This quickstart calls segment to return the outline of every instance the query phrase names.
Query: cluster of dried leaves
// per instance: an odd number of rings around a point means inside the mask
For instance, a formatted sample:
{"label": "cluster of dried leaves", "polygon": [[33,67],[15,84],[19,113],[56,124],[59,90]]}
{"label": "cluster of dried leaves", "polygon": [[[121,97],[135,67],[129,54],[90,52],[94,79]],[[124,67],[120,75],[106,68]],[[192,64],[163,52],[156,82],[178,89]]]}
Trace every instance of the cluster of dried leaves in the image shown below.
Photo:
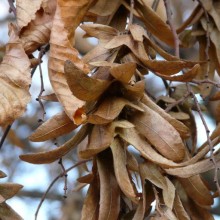
{"label": "cluster of dried leaves", "polygon": [[[10,40],[6,47],[5,55],[0,65],[1,90],[0,107],[0,124],[5,127],[22,115],[30,99],[29,88],[31,81],[30,70],[42,61],[33,57],[32,53],[45,44],[50,44],[48,69],[50,81],[55,93],[40,98],[50,101],[57,101],[62,105],[64,110],[45,122],[30,136],[30,140],[38,142],[56,138],[76,129],[75,136],[58,148],[45,152],[21,155],[22,160],[35,164],[53,163],[77,147],[79,160],[92,159],[92,169],[86,175],[78,178],[79,188],[89,184],[89,188],[83,206],[81,219],[121,219],[143,219],[148,216],[151,220],[164,219],[213,219],[210,210],[214,197],[219,195],[218,190],[214,193],[199,174],[215,168],[217,188],[218,188],[217,171],[220,161],[219,151],[213,152],[214,147],[219,143],[219,125],[210,136],[207,128],[208,137],[206,142],[196,150],[196,126],[193,111],[199,112],[202,120],[202,108],[196,98],[197,93],[211,101],[219,100],[220,92],[210,98],[212,87],[218,85],[214,80],[215,70],[220,75],[220,47],[218,39],[220,35],[218,1],[198,1],[198,5],[182,26],[175,30],[180,39],[175,39],[174,31],[151,7],[150,1],[144,0],[128,1],[116,0],[112,1],[104,0],[37,0],[30,4],[28,0],[16,0],[17,24],[9,24]],[[81,58],[73,45],[75,30],[79,25],[86,32],[85,37],[94,37],[99,40],[99,44]],[[197,41],[199,45],[199,58],[194,61],[184,60],[165,51],[164,46],[176,47],[175,40],[179,40],[180,47],[191,48]],[[147,84],[144,77],[150,71],[163,80],[167,88],[167,94],[158,98],[156,104],[154,95],[149,93]],[[4,202],[8,197],[8,188],[14,194],[18,189],[17,185],[9,186],[0,184],[0,202],[0,216],[3,220],[9,209]],[[156,207],[154,211],[152,209],[152,201],[156,201]],[[175,86],[166,82],[181,82]],[[158,60],[157,55],[161,56],[164,60]],[[211,151],[211,157],[205,156]],[[14,215],[12,210],[9,215]],[[219,116],[215,119],[219,122]]]}

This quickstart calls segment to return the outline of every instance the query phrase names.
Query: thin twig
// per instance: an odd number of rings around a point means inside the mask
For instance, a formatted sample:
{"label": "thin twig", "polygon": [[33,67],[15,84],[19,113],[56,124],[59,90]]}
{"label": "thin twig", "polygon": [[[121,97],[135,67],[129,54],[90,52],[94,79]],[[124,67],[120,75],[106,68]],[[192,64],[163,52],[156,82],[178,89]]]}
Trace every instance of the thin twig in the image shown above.
{"label": "thin twig", "polygon": [[184,96],[175,102],[170,104],[169,104],[165,110],[167,112],[168,112],[174,107],[178,105],[183,103],[190,95],[190,94],[188,91],[187,93],[183,95]]}
{"label": "thin twig", "polygon": [[6,129],[7,130],[5,130],[0,142],[0,149],[1,149],[7,136],[8,135],[11,128],[11,125],[8,125]]}
{"label": "thin twig", "polygon": [[12,11],[14,15],[16,18],[16,9],[14,5],[14,0],[8,0],[9,6],[9,10],[10,14]]}
{"label": "thin twig", "polygon": [[170,0],[164,0],[164,4],[166,9],[167,18],[167,22],[170,27],[171,30],[173,34],[174,40],[174,46],[175,52],[175,56],[179,57],[179,40],[178,35],[175,28],[174,24],[172,20],[172,13],[170,4]]}
{"label": "thin twig", "polygon": [[209,80],[211,79],[197,80],[195,79],[190,82],[200,85],[205,83],[214,85],[216,88],[220,88],[220,84],[215,82],[216,81]]}
{"label": "thin twig", "polygon": [[58,162],[60,165],[63,172],[64,174],[65,172],[64,179],[64,196],[62,197],[67,198],[67,189],[68,191],[67,182],[67,177],[68,175],[65,168],[63,164],[63,161],[61,157]]}
{"label": "thin twig", "polygon": [[35,220],[37,220],[37,217],[40,209],[44,201],[45,200],[48,193],[52,187],[56,182],[59,178],[61,178],[67,174],[65,173],[67,173],[71,170],[78,166],[91,160],[92,159],[87,159],[89,160],[84,160],[80,161],[74,165],[65,170],[65,172],[63,172],[60,174],[55,178],[54,179],[50,184],[46,191],[43,195],[35,213]]}

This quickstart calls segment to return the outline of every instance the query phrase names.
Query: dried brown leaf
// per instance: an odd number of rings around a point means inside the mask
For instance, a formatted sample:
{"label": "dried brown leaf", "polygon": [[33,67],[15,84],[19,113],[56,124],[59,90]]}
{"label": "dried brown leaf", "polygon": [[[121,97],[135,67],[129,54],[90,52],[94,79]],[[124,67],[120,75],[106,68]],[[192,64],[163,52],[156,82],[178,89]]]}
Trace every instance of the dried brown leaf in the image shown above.
{"label": "dried brown leaf", "polygon": [[[202,173],[210,170],[215,168],[213,167],[215,167],[211,159],[204,159],[200,161],[190,165],[183,167],[177,168],[173,168],[165,169],[166,172],[171,175],[177,176],[182,178],[186,178]],[[215,158],[217,166],[220,164],[220,155],[216,155]]]}
{"label": "dried brown leaf", "polygon": [[91,183],[87,193],[86,197],[84,201],[83,207],[82,209],[81,220],[88,220],[88,216],[90,220],[96,220],[98,219],[99,211],[99,199],[100,193],[99,195],[99,190],[97,182],[97,178],[95,178],[95,180]]}
{"label": "dried brown leaf", "polygon": [[103,1],[97,1],[97,2],[94,6],[90,8],[89,12],[91,12],[97,15],[102,16],[107,16],[111,15],[116,12],[120,5],[122,1],[122,0],[111,1],[105,0],[101,0]]}
{"label": "dried brown leaf", "polygon": [[42,164],[51,163],[57,160],[66,154],[71,150],[84,139],[87,134],[89,127],[88,125],[84,125],[73,137],[61,146],[53,150],[52,150],[45,152],[36,153],[21,155],[19,156],[21,160],[31,163],[36,164]]}
{"label": "dried brown leaf", "polygon": [[143,112],[143,109],[136,105],[131,102],[130,102],[125,99],[117,97],[112,97],[110,98],[106,98],[101,104],[95,112],[88,116],[88,122],[94,124],[103,124],[108,123],[114,120],[121,112],[124,107],[127,106],[135,110]]}
{"label": "dried brown leaf", "polygon": [[47,101],[58,102],[58,100],[55,93],[52,93],[50,94],[38,97],[41,99]]}
{"label": "dried brown leaf", "polygon": [[78,98],[82,100],[88,101],[92,101],[96,100],[99,96],[101,96],[104,91],[108,88],[111,83],[111,81],[95,79],[92,78],[87,75],[73,63],[69,60],[65,62],[65,66],[64,67],[66,75],[67,82],[73,94]]}
{"label": "dried brown leaf", "polygon": [[209,190],[203,182],[200,176],[198,175],[196,175],[191,177],[182,179],[183,178],[179,178],[180,183],[181,183],[188,195],[193,201],[202,206],[209,206],[213,204],[213,199]]}
{"label": "dried brown leaf", "polygon": [[22,115],[26,109],[26,104],[30,101],[29,86],[31,82],[30,71],[30,62],[28,57],[25,53],[21,42],[17,35],[15,27],[11,24],[9,27],[10,33],[10,38],[9,42],[6,47],[6,53],[0,66],[0,83],[1,87],[0,94],[0,126],[4,126],[9,124]]}
{"label": "dried brown leaf", "polygon": [[4,178],[8,176],[4,173],[4,172],[0,170],[0,178]]}
{"label": "dried brown leaf", "polygon": [[36,142],[40,142],[56,138],[60,136],[68,133],[74,130],[77,126],[69,118],[64,111],[55,115],[51,118],[38,127],[32,134],[29,138],[31,141]]}
{"label": "dried brown leaf", "polygon": [[[116,180],[114,173],[113,167],[111,162],[111,158],[107,157],[104,157],[107,155],[100,155],[97,160],[97,165],[99,174],[100,182],[100,200],[99,215],[99,219],[102,220],[108,220],[117,219],[120,211],[120,189]],[[108,161],[108,163],[105,162]]]}
{"label": "dried brown leaf", "polygon": [[198,64],[197,63],[194,67],[182,75],[172,76],[167,76],[167,75],[156,72],[155,74],[158,75],[158,76],[170,81],[174,81],[187,82],[192,81],[192,79],[194,79],[199,72],[200,70],[200,65]]}
{"label": "dried brown leaf", "polygon": [[171,117],[175,118],[175,119],[184,121],[185,120],[189,120],[190,118],[191,117],[187,114],[183,112],[177,112],[169,111],[170,112],[168,112],[170,116],[171,114]]}
{"label": "dried brown leaf", "polygon": [[146,27],[146,29],[159,39],[165,43],[171,46],[175,45],[174,44],[174,38],[172,32],[169,27],[152,8],[148,5],[146,1],[142,0],[136,2],[136,9],[139,14],[141,17]]}
{"label": "dried brown leaf", "polygon": [[43,0],[34,0],[30,5],[30,1],[28,0],[17,0],[16,3],[16,15],[17,23],[19,27],[19,28],[23,28],[23,27],[27,26],[28,23],[32,20],[34,20],[36,15],[35,14],[40,8],[42,1]]}
{"label": "dried brown leaf", "polygon": [[[78,26],[86,13],[92,0],[71,1],[57,0],[57,6],[53,21],[53,26],[51,32],[50,40],[50,44],[49,69],[49,75],[51,84],[56,95],[58,99],[63,106],[65,111],[69,118],[77,124],[81,124],[85,120],[84,115],[84,111],[83,107],[85,103],[84,101],[80,100],[73,95],[67,84],[65,75],[64,70],[64,62],[67,60],[71,60],[79,68],[83,70],[87,71],[87,66],[78,58],[78,54],[77,50],[72,47],[73,39],[75,30]],[[77,119],[75,118],[77,115]],[[56,34],[61,33],[63,34]]]}
{"label": "dried brown leaf", "polygon": [[174,206],[173,209],[176,215],[179,220],[190,220],[190,218],[185,209],[177,193],[176,194],[174,202]]}
{"label": "dried brown leaf", "polygon": [[136,64],[131,62],[126,62],[128,63],[120,64],[122,65],[113,66],[110,70],[111,75],[116,79],[119,81],[123,83],[128,83],[133,75],[135,74],[136,66]]}
{"label": "dried brown leaf", "polygon": [[19,35],[21,39],[24,49],[27,54],[31,54],[32,53],[36,50],[43,45],[44,45],[49,42],[52,25],[52,22],[56,8],[56,0],[48,0],[46,4],[48,5],[49,10],[45,11],[42,9],[37,11],[35,19],[28,24],[27,26],[22,28],[20,33]]}
{"label": "dried brown leaf", "polygon": [[182,138],[188,138],[190,133],[189,134],[189,130],[185,125],[174,118],[167,113],[155,103],[145,94],[142,99],[141,101],[150,108],[159,114],[173,126],[179,133]]}
{"label": "dried brown leaf", "polygon": [[138,131],[147,138],[152,145],[165,157],[168,159],[175,161],[182,161],[185,155],[185,147],[180,137],[179,133],[175,130],[173,126],[157,113],[147,106],[143,105],[139,106],[144,109],[145,113],[140,113],[138,112],[131,118],[131,122],[135,125]]}
{"label": "dried brown leaf", "polygon": [[133,184],[130,179],[126,165],[126,157],[125,150],[120,142],[121,141],[117,138],[115,138],[113,142],[112,142],[110,146],[112,151],[114,164],[114,169],[116,178],[119,185],[123,193],[134,202],[137,203],[138,197],[137,199],[136,189],[135,189]]}
{"label": "dried brown leaf", "polygon": [[3,220],[23,220],[23,218],[16,213],[11,207],[4,202],[2,203],[0,203],[0,219]]}
{"label": "dried brown leaf", "polygon": [[16,194],[18,193],[18,192],[23,186],[19,184],[11,183],[1,183],[0,186],[0,194],[4,199],[4,201],[11,198],[12,197]]}
{"label": "dried brown leaf", "polygon": [[175,196],[175,188],[171,181],[166,177],[162,175],[160,171],[156,165],[150,162],[148,162],[140,164],[140,171],[142,174],[143,178],[147,179],[148,180],[153,184],[159,188],[160,188],[163,190],[162,192],[165,205],[171,209],[173,208],[173,204]]}

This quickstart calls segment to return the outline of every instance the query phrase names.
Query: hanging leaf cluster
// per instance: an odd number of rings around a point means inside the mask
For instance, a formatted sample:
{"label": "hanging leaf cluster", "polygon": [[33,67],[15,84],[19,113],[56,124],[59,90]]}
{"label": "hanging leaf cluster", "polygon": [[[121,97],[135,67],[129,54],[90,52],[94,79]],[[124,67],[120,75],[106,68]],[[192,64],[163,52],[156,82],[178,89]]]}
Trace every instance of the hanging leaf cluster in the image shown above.
{"label": "hanging leaf cluster", "polygon": [[[6,47],[5,55],[0,65],[0,105],[0,125],[7,126],[23,114],[30,99],[29,88],[31,81],[30,70],[42,61],[34,58],[32,53],[46,44],[50,44],[48,65],[49,79],[55,93],[41,98],[49,101],[58,101],[64,110],[41,124],[30,137],[30,141],[39,142],[53,139],[75,130],[75,134],[63,145],[45,152],[20,155],[21,160],[35,164],[47,164],[58,160],[68,154],[72,154],[72,149],[77,148],[79,160],[92,160],[92,169],[78,180],[80,187],[89,186],[82,210],[81,219],[126,219],[141,220],[148,216],[150,220],[168,219],[176,220],[201,219],[213,219],[210,210],[215,196],[219,194],[219,189],[211,189],[200,174],[213,169],[217,172],[220,161],[219,151],[212,151],[219,142],[219,125],[209,137],[209,130],[207,141],[196,150],[197,140],[197,131],[194,111],[198,111],[202,120],[203,106],[198,102],[196,93],[211,101],[219,100],[219,91],[210,98],[213,86],[217,86],[214,76],[215,71],[220,74],[219,62],[220,58],[219,35],[219,13],[216,1],[200,1],[196,7],[182,25],[173,31],[169,23],[163,20],[148,1],[142,0],[128,1],[116,0],[112,1],[102,0],[37,0],[29,10],[28,1],[16,0],[17,24],[10,24],[9,30],[10,40]],[[98,39],[98,45],[81,57],[74,46],[75,31],[78,26],[85,32],[85,37],[92,37]],[[191,48],[196,42],[199,46],[199,57],[193,61],[186,60],[167,52],[165,48]],[[156,98],[149,90],[147,75],[150,72],[161,79],[166,87],[167,93]],[[7,199],[1,190],[0,184],[0,198]],[[12,185],[13,192],[17,190],[16,185]],[[155,200],[156,208],[151,207]],[[163,6],[163,11],[170,9]],[[180,45],[174,44],[177,39]],[[210,151],[212,156],[206,156]],[[219,121],[219,114],[215,120]]]}

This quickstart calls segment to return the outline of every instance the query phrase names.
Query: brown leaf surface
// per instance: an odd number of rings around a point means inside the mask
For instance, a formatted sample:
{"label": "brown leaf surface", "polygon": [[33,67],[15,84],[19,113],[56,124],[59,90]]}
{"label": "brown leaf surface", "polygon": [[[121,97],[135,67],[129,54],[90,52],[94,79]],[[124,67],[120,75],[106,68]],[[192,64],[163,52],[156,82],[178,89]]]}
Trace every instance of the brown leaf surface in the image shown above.
{"label": "brown leaf surface", "polygon": [[[204,159],[196,163],[183,167],[177,168],[173,168],[165,169],[166,172],[171,175],[177,176],[182,178],[186,178],[202,173],[210,170],[215,168],[213,167],[215,167],[213,163],[210,159]],[[217,167],[220,163],[220,155],[216,155],[216,159]]]}
{"label": "brown leaf surface", "polygon": [[119,139],[115,138],[113,142],[112,142],[110,146],[112,151],[114,164],[114,169],[116,178],[119,185],[123,193],[134,202],[137,203],[138,198],[137,197],[136,190],[129,177],[126,165],[126,157],[125,150],[121,144]]}
{"label": "brown leaf surface", "polygon": [[4,172],[0,170],[0,178],[4,178],[8,176],[4,173]]}
{"label": "brown leaf surface", "polygon": [[135,74],[136,66],[136,64],[131,62],[129,62],[115,66],[113,66],[110,70],[111,75],[116,79],[123,83],[128,83],[133,75]]}
{"label": "brown leaf surface", "polygon": [[162,41],[168,45],[173,46],[174,44],[174,38],[172,33],[169,27],[160,17],[147,3],[146,1],[142,0],[138,1],[137,0],[136,7],[137,5],[136,9],[145,25],[147,30],[149,31],[155,36]]}
{"label": "brown leaf surface", "polygon": [[138,131],[148,139],[151,143],[162,155],[168,159],[175,161],[182,161],[185,155],[185,148],[179,134],[173,127],[173,126],[157,113],[147,106],[143,105],[139,106],[144,109],[145,113],[136,113],[136,115],[131,118],[131,122],[135,125]]}
{"label": "brown leaf surface", "polygon": [[85,125],[69,140],[61,146],[53,150],[52,150],[45,152],[36,153],[21,155],[19,156],[21,160],[31,163],[36,164],[42,164],[51,163],[57,160],[66,154],[71,150],[84,139],[88,131],[89,127],[88,125]]}
{"label": "brown leaf surface", "polygon": [[135,126],[133,125],[127,121],[116,121],[106,125],[96,125],[94,126],[90,136],[85,139],[79,146],[79,152],[78,150],[79,157],[85,159],[90,158],[95,155],[109,147],[113,139],[116,126],[117,127],[131,127]]}
{"label": "brown leaf surface", "polygon": [[0,194],[4,199],[5,200],[9,199],[14,196],[14,195],[18,193],[18,192],[23,186],[19,184],[11,183],[1,183],[0,186]]}
{"label": "brown leaf surface", "polygon": [[100,198],[99,188],[97,182],[97,178],[95,178],[95,180],[91,183],[86,196],[84,202],[81,215],[81,220],[88,220],[89,217],[89,220],[97,220],[99,215],[99,196]]}
{"label": "brown leaf surface", "polygon": [[167,76],[167,75],[156,72],[155,74],[162,78],[167,79],[165,80],[173,81],[188,82],[192,81],[192,79],[194,79],[199,72],[200,70],[200,65],[198,64],[196,64],[193,68],[182,75],[172,76]]}
{"label": "brown leaf surface", "polygon": [[0,203],[0,219],[3,220],[23,220],[23,218],[18,215],[11,207],[4,202],[2,203]]}
{"label": "brown leaf surface", "polygon": [[6,47],[6,53],[0,66],[0,88],[1,86],[0,93],[0,126],[8,125],[23,114],[26,109],[26,106],[30,100],[29,87],[31,82],[30,71],[30,61],[25,53],[21,42],[17,35],[14,25],[9,25],[10,34],[10,38],[9,42]]}
{"label": "brown leaf surface", "polygon": [[[99,155],[97,161],[97,165],[99,174],[100,182],[100,200],[99,215],[99,219],[102,220],[107,220],[118,219],[118,217],[120,210],[120,189],[114,175],[114,171],[112,165],[112,159],[108,157],[105,156],[107,155]],[[105,162],[108,161],[108,163]]]}
{"label": "brown leaf surface", "polygon": [[162,175],[160,171],[156,165],[150,162],[148,162],[140,164],[140,172],[141,172],[143,177],[148,180],[156,186],[162,189],[164,191],[162,192],[165,205],[171,209],[173,208],[173,206],[175,195],[175,188],[171,181],[166,177]]}
{"label": "brown leaf surface", "polygon": [[56,138],[60,136],[68,133],[74,130],[77,126],[69,118],[64,111],[55,115],[51,118],[38,127],[32,134],[28,139],[34,142],[40,142]]}
{"label": "brown leaf surface", "polygon": [[[81,21],[90,6],[91,0],[71,1],[57,0],[57,6],[53,22],[53,26],[51,31],[50,44],[49,69],[49,75],[51,84],[56,95],[58,99],[63,106],[65,111],[69,118],[75,122],[75,113],[79,119],[82,115],[81,120],[77,121],[78,125],[84,120],[83,116],[84,112],[82,108],[85,103],[74,96],[71,92],[66,81],[64,70],[64,62],[67,60],[71,60],[79,68],[83,70],[87,70],[87,68],[83,62],[78,58],[78,54],[77,50],[72,47],[73,39],[75,30]],[[63,34],[56,34],[61,33]]]}
{"label": "brown leaf surface", "polygon": [[99,0],[94,6],[90,8],[89,12],[93,13],[100,16],[107,16],[111,15],[116,12],[116,11],[120,5],[120,2],[121,4],[122,0],[117,0],[113,1],[103,0],[101,1]]}
{"label": "brown leaf surface", "polygon": [[176,194],[174,202],[174,206],[173,209],[176,215],[179,220],[190,220],[190,218],[185,209],[177,193]]}
{"label": "brown leaf surface", "polygon": [[179,180],[182,185],[190,198],[198,204],[202,206],[209,206],[213,204],[213,199],[211,194],[209,190],[204,183],[199,175],[196,175],[191,177],[182,179],[183,178],[179,178]]}
{"label": "brown leaf surface", "polygon": [[101,104],[95,112],[88,116],[88,122],[95,124],[103,124],[108,123],[112,121],[121,113],[122,109],[126,106],[136,110],[139,111],[143,112],[143,109],[136,105],[131,102],[130,102],[123,98],[117,97],[113,97],[109,98],[106,98]]}
{"label": "brown leaf surface", "polygon": [[182,138],[188,138],[190,134],[189,131],[189,130],[185,125],[174,118],[168,114],[161,108],[155,103],[145,94],[141,100],[143,103],[156,112],[162,117],[170,123],[179,133]]}
{"label": "brown leaf surface", "polygon": [[52,25],[52,22],[54,15],[56,7],[56,0],[49,0],[45,2],[45,7],[47,6],[48,9],[46,11],[42,9],[36,12],[36,18],[32,21],[25,27],[22,28],[19,36],[21,40],[24,47],[24,49],[27,54],[31,54],[41,46],[49,42]]}
{"label": "brown leaf surface", "polygon": [[89,101],[93,101],[97,99],[109,86],[111,83],[111,81],[96,79],[91,78],[87,75],[73,63],[71,61],[67,60],[64,67],[65,72],[68,85],[73,94],[78,98],[82,100]]}
{"label": "brown leaf surface", "polygon": [[30,1],[28,0],[17,0],[16,3],[16,15],[17,23],[19,27],[19,28],[23,28],[23,27],[27,26],[27,25],[32,19],[33,21],[36,15],[35,14],[40,8],[42,1],[43,0],[33,0],[30,5]]}

